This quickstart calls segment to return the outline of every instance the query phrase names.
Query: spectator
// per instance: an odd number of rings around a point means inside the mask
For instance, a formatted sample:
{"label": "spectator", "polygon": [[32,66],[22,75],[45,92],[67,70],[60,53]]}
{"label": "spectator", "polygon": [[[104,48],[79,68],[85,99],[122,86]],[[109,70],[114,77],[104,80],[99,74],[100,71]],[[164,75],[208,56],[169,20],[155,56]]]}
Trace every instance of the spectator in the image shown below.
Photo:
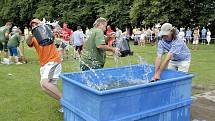
{"label": "spectator", "polygon": [[196,50],[198,49],[199,37],[200,37],[199,32],[199,28],[197,27],[195,27],[195,29],[193,33],[193,48],[191,49]]}
{"label": "spectator", "polygon": [[20,34],[21,36],[21,30],[19,29],[15,26],[12,28],[12,32],[7,45],[10,53],[9,60],[10,64],[12,61],[12,57],[14,56],[16,64],[18,65],[19,64],[23,64],[20,62],[19,61],[17,47],[19,47],[20,42],[21,38]]}
{"label": "spectator", "polygon": [[114,38],[113,33],[114,35],[114,32],[111,28],[110,26],[107,26],[106,36],[108,37],[108,46],[111,47],[112,47],[113,42]]}
{"label": "spectator", "polygon": [[209,29],[208,28],[207,35],[207,40],[208,44],[206,45],[209,45],[211,40],[211,33]]}
{"label": "spectator", "polygon": [[70,40],[70,36],[72,35],[73,31],[72,30],[68,28],[68,24],[65,22],[64,24],[63,22],[63,27],[61,31],[61,36],[63,37],[64,41],[69,42]]}
{"label": "spectator", "polygon": [[192,36],[191,38],[192,32],[188,26],[186,33],[185,37],[186,35],[186,41],[188,45],[191,41]]}
{"label": "spectator", "polygon": [[184,39],[185,35],[185,32],[184,34],[183,28],[180,28],[180,31],[178,35],[180,39],[184,41],[185,43],[186,41],[185,37]]}
{"label": "spectator", "polygon": [[7,52],[8,53],[7,43],[9,38],[10,28],[12,27],[12,23],[11,22],[7,22],[5,25],[5,26],[0,27],[0,60],[2,56],[2,58],[7,58],[8,56]]}
{"label": "spectator", "polygon": [[74,32],[72,36],[72,40],[71,38],[73,44],[75,48],[74,58],[76,59],[77,58],[75,57],[80,58],[82,49],[83,47],[84,39],[84,35],[82,30],[80,26],[78,26],[77,29],[78,30]]}
{"label": "spectator", "polygon": [[206,42],[205,43],[206,39],[206,35],[207,31],[204,26],[202,30],[201,29],[201,34],[202,44],[205,44]]}

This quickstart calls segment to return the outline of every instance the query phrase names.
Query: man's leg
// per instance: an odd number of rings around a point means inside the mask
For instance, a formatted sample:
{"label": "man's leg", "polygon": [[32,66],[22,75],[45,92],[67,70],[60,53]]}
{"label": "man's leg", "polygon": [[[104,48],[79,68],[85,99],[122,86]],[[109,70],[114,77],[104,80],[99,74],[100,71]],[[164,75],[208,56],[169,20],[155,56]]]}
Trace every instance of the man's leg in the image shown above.
{"label": "man's leg", "polygon": [[3,45],[4,57],[4,58],[8,58],[8,51],[7,42],[4,42]]}
{"label": "man's leg", "polygon": [[3,53],[3,45],[1,41],[0,43],[0,62],[3,61],[3,57],[4,59],[3,55],[4,51]]}
{"label": "man's leg", "polygon": [[44,92],[45,92],[50,96],[57,100],[60,100],[62,95],[57,86],[57,85],[51,83],[51,81],[47,79],[45,79],[41,81],[41,86]]}
{"label": "man's leg", "polygon": [[48,63],[42,67],[41,67],[40,71],[41,77],[41,81],[40,83],[43,90],[45,92],[50,96],[57,100],[60,100],[61,96],[62,95],[57,86],[57,79],[58,79],[61,72],[61,64],[59,64],[54,62],[50,62]]}

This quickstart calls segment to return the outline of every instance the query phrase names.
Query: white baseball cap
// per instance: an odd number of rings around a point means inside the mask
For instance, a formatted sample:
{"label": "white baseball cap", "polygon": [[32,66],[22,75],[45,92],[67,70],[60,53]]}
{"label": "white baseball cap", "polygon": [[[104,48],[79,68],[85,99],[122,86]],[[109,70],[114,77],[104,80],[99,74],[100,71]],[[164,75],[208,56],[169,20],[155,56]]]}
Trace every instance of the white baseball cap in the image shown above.
{"label": "white baseball cap", "polygon": [[171,31],[173,28],[172,24],[168,23],[164,23],[161,27],[160,35],[162,36],[165,35],[169,35]]}

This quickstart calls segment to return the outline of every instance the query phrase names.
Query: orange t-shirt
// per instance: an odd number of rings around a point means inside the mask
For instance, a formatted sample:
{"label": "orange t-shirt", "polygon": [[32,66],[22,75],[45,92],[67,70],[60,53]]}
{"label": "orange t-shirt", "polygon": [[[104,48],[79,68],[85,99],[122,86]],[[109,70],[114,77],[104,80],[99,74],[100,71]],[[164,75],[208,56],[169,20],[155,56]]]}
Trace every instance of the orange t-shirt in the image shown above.
{"label": "orange t-shirt", "polygon": [[47,63],[50,62],[54,61],[53,62],[61,63],[61,60],[59,55],[55,47],[54,43],[46,46],[40,46],[37,41],[35,37],[33,37],[32,40],[32,46],[34,46],[36,50],[39,57],[40,65],[43,66]]}

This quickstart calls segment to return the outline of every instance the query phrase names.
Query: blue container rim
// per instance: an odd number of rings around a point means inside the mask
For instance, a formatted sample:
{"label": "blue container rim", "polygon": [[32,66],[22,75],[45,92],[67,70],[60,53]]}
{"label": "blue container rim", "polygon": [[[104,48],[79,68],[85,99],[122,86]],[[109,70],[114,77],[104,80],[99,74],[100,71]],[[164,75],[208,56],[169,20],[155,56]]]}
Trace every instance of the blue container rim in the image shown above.
{"label": "blue container rim", "polygon": [[[108,90],[104,90],[100,91],[96,89],[90,87],[84,84],[80,83],[65,76],[66,75],[73,73],[74,74],[78,74],[82,72],[68,72],[60,74],[60,76],[62,79],[74,84],[82,88],[98,95],[105,95],[121,92],[132,90],[148,87],[159,85],[171,82],[174,82],[180,80],[190,79],[190,78],[194,77],[194,75],[189,73],[181,72],[177,71],[177,73],[181,73],[186,75],[180,77],[168,79],[163,80],[149,83],[142,84],[136,85],[120,88],[112,89]],[[128,66],[116,67],[118,68],[122,68],[136,66],[143,66],[139,64],[135,64],[135,65]],[[101,70],[111,70],[115,68],[102,68],[104,69],[99,69],[95,70],[95,72]],[[151,65],[150,65],[150,67],[155,67]],[[169,71],[173,71],[175,70],[171,70]],[[167,68],[166,70],[168,70]]]}

